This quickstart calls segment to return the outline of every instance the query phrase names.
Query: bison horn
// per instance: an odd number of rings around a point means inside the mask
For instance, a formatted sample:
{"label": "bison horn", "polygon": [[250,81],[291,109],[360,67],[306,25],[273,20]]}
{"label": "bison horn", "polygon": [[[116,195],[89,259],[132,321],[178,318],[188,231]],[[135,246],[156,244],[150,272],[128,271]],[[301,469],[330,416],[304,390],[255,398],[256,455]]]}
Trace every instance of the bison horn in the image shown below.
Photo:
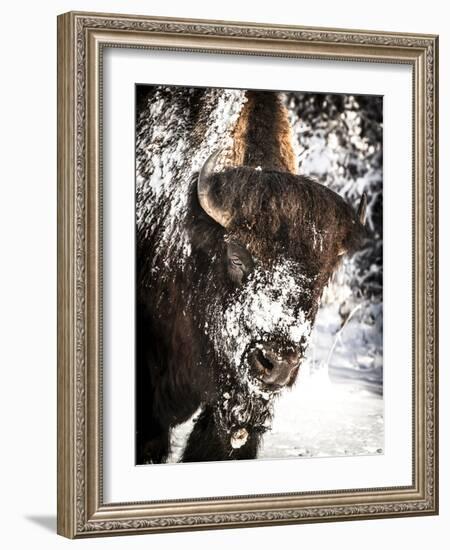
{"label": "bison horn", "polygon": [[357,212],[357,216],[359,220],[362,225],[365,225],[367,210],[367,194],[364,192],[360,200],[360,201]]}
{"label": "bison horn", "polygon": [[221,151],[217,150],[210,155],[205,162],[202,167],[199,174],[197,188],[197,193],[199,202],[204,211],[214,220],[222,226],[225,227],[229,224],[231,217],[229,213],[216,207],[210,195],[210,176],[213,174],[217,159]]}

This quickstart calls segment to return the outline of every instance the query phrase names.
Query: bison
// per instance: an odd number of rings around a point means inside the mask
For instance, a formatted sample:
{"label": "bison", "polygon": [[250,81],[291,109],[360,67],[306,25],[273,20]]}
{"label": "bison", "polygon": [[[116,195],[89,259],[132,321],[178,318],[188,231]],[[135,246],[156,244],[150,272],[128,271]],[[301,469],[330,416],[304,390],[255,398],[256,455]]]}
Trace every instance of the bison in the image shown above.
{"label": "bison", "polygon": [[[263,433],[270,428],[275,397],[295,383],[324,288],[344,255],[354,252],[366,237],[364,222],[367,198],[363,195],[357,212],[336,193],[305,175],[298,175],[287,111],[279,93],[247,90],[236,98],[237,107],[228,111],[234,122],[228,136],[214,136],[217,147],[203,146],[209,152],[201,167],[183,182],[174,168],[190,158],[186,139],[214,141],[207,129],[208,115],[215,116],[214,97],[199,90],[191,91],[189,96],[161,90],[148,101],[149,107],[138,121],[138,219],[136,277],[136,460],[138,464],[166,462],[170,451],[170,429],[201,411],[187,442],[181,460],[185,462],[256,458]],[[164,141],[170,133],[179,135],[180,146],[172,144],[171,169],[156,160],[165,155]],[[149,154],[147,132],[157,141],[158,153]],[[187,98],[188,104],[177,110],[177,103]],[[181,120],[180,112],[188,110],[190,115]],[[158,127],[158,117],[165,119]]]}

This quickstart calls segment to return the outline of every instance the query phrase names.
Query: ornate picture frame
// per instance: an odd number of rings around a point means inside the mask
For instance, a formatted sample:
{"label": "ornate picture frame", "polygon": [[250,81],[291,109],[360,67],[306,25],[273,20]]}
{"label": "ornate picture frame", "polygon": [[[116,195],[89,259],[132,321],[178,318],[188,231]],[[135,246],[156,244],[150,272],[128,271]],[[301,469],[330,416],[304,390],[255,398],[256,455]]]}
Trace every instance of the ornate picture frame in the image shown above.
{"label": "ornate picture frame", "polygon": [[[69,538],[214,528],[222,528],[438,514],[438,257],[438,36],[350,30],[311,28],[246,23],[71,12],[58,16],[58,533]],[[413,82],[412,128],[412,191],[408,199],[412,201],[413,268],[412,387],[413,410],[412,427],[412,485],[400,486],[237,496],[154,500],[150,491],[146,502],[104,502],[102,381],[103,377],[103,261],[102,188],[103,184],[102,121],[103,52],[106,47],[220,54],[242,54],[283,58],[401,64],[411,66]]]}

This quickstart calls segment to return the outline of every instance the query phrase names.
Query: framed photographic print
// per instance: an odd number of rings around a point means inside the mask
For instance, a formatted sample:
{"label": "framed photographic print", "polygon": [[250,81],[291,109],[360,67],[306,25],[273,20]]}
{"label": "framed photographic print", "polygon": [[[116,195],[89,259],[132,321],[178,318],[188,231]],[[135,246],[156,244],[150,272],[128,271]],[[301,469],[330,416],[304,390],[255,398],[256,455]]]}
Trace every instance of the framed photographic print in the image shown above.
{"label": "framed photographic print", "polygon": [[438,512],[437,245],[437,36],[70,12],[58,19],[58,533],[78,537],[434,514]]}

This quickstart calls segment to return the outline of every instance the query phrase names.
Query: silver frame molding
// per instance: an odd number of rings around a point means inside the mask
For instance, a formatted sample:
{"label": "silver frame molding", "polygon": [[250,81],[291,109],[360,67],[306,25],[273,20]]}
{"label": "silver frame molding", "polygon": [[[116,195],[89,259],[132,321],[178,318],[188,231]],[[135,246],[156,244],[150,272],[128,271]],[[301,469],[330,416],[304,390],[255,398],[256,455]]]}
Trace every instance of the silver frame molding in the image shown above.
{"label": "silver frame molding", "polygon": [[[92,536],[253,526],[438,514],[438,275],[438,182],[437,165],[438,143],[438,36],[212,21],[71,12],[58,16],[58,533],[71,538]],[[410,64],[413,69],[413,221],[414,308],[413,345],[413,485],[406,487],[240,496],[185,500],[149,502],[104,504],[102,492],[102,192],[101,119],[102,51],[104,46],[255,55]]]}

